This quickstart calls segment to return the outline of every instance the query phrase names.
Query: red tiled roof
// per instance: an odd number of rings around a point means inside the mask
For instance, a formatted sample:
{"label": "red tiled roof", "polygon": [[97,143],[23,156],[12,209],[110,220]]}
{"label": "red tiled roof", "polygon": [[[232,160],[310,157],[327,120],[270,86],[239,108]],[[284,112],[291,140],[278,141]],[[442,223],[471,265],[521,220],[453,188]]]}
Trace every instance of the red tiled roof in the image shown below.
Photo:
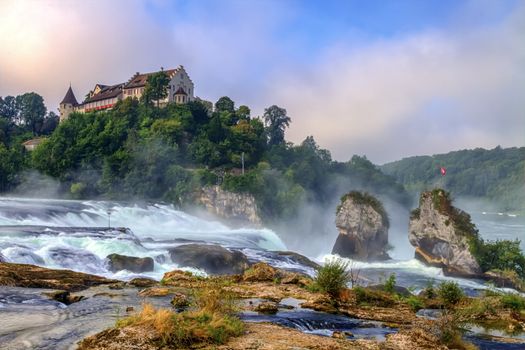
{"label": "red tiled roof", "polygon": [[[123,88],[125,89],[141,87],[145,86],[148,78],[151,75],[159,72],[161,71],[156,71],[158,72],[153,72],[140,74],[138,73],[133,76],[124,86]],[[175,69],[165,70],[163,71],[171,78],[180,68],[180,67]]]}
{"label": "red tiled roof", "polygon": [[[120,83],[122,84],[118,84],[110,86],[104,86],[99,93],[92,96],[84,101],[83,104],[94,102],[107,99],[114,98],[121,94],[122,90],[122,88],[124,84]],[[99,87],[101,86],[99,83]]]}

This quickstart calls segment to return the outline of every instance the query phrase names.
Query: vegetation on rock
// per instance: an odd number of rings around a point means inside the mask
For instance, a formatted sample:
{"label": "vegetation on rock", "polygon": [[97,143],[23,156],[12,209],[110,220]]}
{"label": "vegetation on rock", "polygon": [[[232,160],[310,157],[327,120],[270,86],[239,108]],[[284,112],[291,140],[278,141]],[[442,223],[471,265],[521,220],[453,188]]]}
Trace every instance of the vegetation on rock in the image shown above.
{"label": "vegetation on rock", "polygon": [[322,291],[335,298],[340,292],[350,281],[350,276],[347,270],[349,265],[348,261],[344,261],[343,259],[333,259],[328,261],[321,267],[317,271],[314,280],[315,285]]}
{"label": "vegetation on rock", "polygon": [[370,194],[366,192],[356,191],[352,191],[345,194],[341,197],[340,203],[337,208],[335,212],[339,212],[343,203],[348,199],[352,199],[357,205],[367,205],[373,208],[377,213],[381,215],[382,221],[383,223],[388,229],[389,225],[389,220],[388,215],[381,202],[376,198]]}

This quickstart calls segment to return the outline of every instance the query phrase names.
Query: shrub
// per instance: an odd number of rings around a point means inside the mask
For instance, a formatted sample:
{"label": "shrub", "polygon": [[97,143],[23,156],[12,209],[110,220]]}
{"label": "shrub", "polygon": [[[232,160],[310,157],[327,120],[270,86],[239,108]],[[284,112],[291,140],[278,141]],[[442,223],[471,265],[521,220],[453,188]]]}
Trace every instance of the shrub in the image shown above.
{"label": "shrub", "polygon": [[456,282],[448,281],[444,281],[439,285],[438,290],[438,294],[441,298],[446,306],[450,306],[456,304],[463,298],[464,294],[462,290]]}
{"label": "shrub", "polygon": [[349,263],[341,259],[337,258],[338,259],[333,259],[326,262],[325,265],[319,268],[314,279],[314,283],[318,286],[320,290],[328,294],[333,297],[336,297],[339,293],[350,281],[350,276],[347,270]]}
{"label": "shrub", "polygon": [[387,293],[393,294],[395,291],[396,280],[396,276],[395,273],[392,273],[385,282],[384,289]]}
{"label": "shrub", "polygon": [[427,281],[427,284],[424,290],[423,289],[423,294],[426,298],[431,299],[435,298],[437,295],[434,285],[434,280],[431,279]]}
{"label": "shrub", "polygon": [[416,312],[421,309],[424,308],[424,304],[423,303],[417,296],[412,295],[405,299],[405,302],[410,306],[412,310]]}
{"label": "shrub", "polygon": [[500,302],[503,307],[518,311],[525,309],[525,298],[519,295],[511,293],[506,293],[500,296]]}
{"label": "shrub", "polygon": [[357,286],[359,287],[352,288],[355,294],[357,304],[371,305],[376,306],[385,307],[389,307],[395,304],[395,301],[390,294],[388,294],[382,291],[369,289]]}

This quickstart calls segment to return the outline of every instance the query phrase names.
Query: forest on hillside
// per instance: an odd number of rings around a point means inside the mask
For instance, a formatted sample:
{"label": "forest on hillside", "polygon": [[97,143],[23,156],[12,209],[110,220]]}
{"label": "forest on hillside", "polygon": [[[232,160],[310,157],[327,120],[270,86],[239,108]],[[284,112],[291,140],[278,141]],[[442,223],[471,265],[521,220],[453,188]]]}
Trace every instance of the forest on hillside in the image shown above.
{"label": "forest on hillside", "polygon": [[[197,101],[184,104],[169,103],[165,108],[158,108],[151,97],[147,95],[141,101],[129,98],[118,102],[113,110],[84,113],[74,113],[57,127],[33,152],[27,152],[20,146],[21,142],[38,134],[29,132],[17,138],[11,137],[9,130],[16,130],[22,124],[0,113],[0,120],[12,126],[7,131],[9,142],[1,143],[5,152],[0,152],[2,192],[12,191],[27,180],[28,175],[37,172],[59,181],[59,195],[66,198],[102,198],[120,200],[160,200],[179,205],[191,204],[193,195],[203,186],[219,184],[225,189],[236,192],[247,192],[255,195],[266,221],[293,217],[302,203],[328,204],[343,193],[353,189],[362,189],[392,200],[406,207],[410,206],[410,197],[403,187],[364,157],[354,156],[347,162],[332,161],[330,152],[318,146],[312,135],[296,146],[285,140],[285,130],[292,121],[286,110],[274,105],[266,109],[262,117],[253,117],[248,106],[236,107],[234,101],[227,97],[219,98],[211,111],[204,103]],[[31,177],[32,188],[39,186],[38,178]],[[25,112],[19,109],[15,114],[20,118]],[[241,170],[244,159],[245,174]]]}
{"label": "forest on hillside", "polygon": [[[394,176],[398,182],[404,185],[408,192],[414,193],[438,185],[444,187],[456,197],[466,197],[487,199],[499,209],[511,211],[525,210],[525,147],[503,148],[499,147],[489,150],[478,148],[471,150],[464,150],[429,156],[419,156],[406,158],[381,166],[381,170],[390,175]],[[446,167],[446,173],[444,177],[440,174],[440,167]]]}

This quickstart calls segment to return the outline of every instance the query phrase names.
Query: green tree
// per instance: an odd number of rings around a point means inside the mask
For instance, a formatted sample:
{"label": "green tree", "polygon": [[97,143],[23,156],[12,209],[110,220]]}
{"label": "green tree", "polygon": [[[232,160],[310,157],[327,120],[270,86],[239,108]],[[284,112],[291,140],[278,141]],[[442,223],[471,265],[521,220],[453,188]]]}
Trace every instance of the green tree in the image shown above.
{"label": "green tree", "polygon": [[19,109],[21,122],[27,129],[33,133],[33,135],[37,135],[42,127],[47,110],[44,104],[44,101],[42,97],[36,93],[31,92],[16,97],[16,103]]}
{"label": "green tree", "polygon": [[227,112],[234,113],[235,111],[234,105],[234,101],[229,98],[230,97],[224,96],[219,99],[215,104],[215,111],[220,113],[221,112]]}
{"label": "green tree", "polygon": [[158,108],[160,100],[165,99],[168,94],[168,88],[170,80],[166,72],[162,71],[155,73],[148,76],[145,88],[142,97],[146,103],[150,103],[155,100]]}
{"label": "green tree", "polygon": [[267,131],[269,139],[269,145],[277,145],[284,144],[285,140],[284,138],[285,132],[285,128],[288,127],[291,121],[291,118],[287,116],[286,109],[274,105],[264,110],[264,116],[263,116],[267,126]]}

